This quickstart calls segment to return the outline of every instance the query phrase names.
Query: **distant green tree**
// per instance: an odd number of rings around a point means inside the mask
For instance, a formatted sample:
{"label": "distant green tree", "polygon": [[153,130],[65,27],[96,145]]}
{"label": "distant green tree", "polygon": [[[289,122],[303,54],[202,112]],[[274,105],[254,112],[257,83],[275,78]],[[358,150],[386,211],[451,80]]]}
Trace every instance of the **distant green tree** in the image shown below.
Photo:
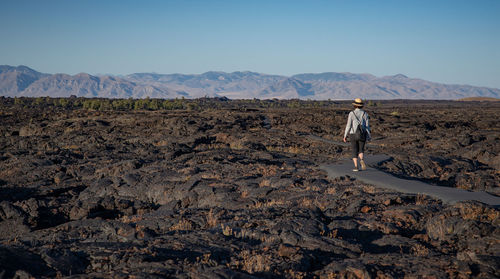
{"label": "distant green tree", "polygon": [[287,107],[290,108],[298,108],[300,107],[300,103],[299,100],[294,99],[296,100],[291,100],[291,101],[287,103]]}
{"label": "distant green tree", "polygon": [[84,100],[82,103],[83,108],[86,109],[90,109],[90,102],[91,104],[90,100]]}
{"label": "distant green tree", "polygon": [[112,105],[110,100],[108,99],[101,99],[99,103],[100,104],[99,109],[101,111],[111,110],[112,109]]}
{"label": "distant green tree", "polygon": [[93,99],[95,100],[92,100],[91,107],[91,109],[96,110],[100,110],[101,105],[101,101],[97,99]]}
{"label": "distant green tree", "polygon": [[199,105],[197,103],[193,102],[189,102],[188,104],[187,102],[187,110],[193,111],[195,110],[199,110]]}
{"label": "distant green tree", "polygon": [[156,110],[160,109],[161,105],[160,101],[157,99],[150,99],[147,105],[147,109],[150,110]]}
{"label": "distant green tree", "polygon": [[145,103],[143,99],[136,99],[138,100],[134,100],[134,110],[141,110],[145,108]]}
{"label": "distant green tree", "polygon": [[53,103],[50,97],[49,98],[48,96],[44,98],[44,101],[45,105],[53,105]]}
{"label": "distant green tree", "polygon": [[65,108],[69,107],[69,103],[70,103],[68,99],[64,98],[58,98],[56,102],[56,106],[62,107]]}
{"label": "distant green tree", "polygon": [[101,104],[100,100],[96,99],[85,99],[87,100],[83,101],[83,108],[91,110],[100,110],[101,106]]}
{"label": "distant green tree", "polygon": [[162,103],[162,108],[166,110],[171,110],[172,108],[171,109],[172,105],[172,102],[169,100],[164,100]]}
{"label": "distant green tree", "polygon": [[183,99],[180,99],[176,98],[173,103],[173,109],[184,109],[184,97],[181,98]]}
{"label": "distant green tree", "polygon": [[17,105],[24,105],[24,101],[22,97],[21,98],[15,97],[14,98],[14,104]]}
{"label": "distant green tree", "polygon": [[113,100],[111,104],[114,111],[115,110],[123,110],[124,108],[123,104],[123,100]]}
{"label": "distant green tree", "polygon": [[40,97],[39,97],[35,98],[35,99],[33,103],[34,105],[38,106],[44,103],[44,98]]}
{"label": "distant green tree", "polygon": [[82,102],[81,98],[77,98],[72,100],[72,105],[70,105],[74,108],[77,108],[82,107]]}

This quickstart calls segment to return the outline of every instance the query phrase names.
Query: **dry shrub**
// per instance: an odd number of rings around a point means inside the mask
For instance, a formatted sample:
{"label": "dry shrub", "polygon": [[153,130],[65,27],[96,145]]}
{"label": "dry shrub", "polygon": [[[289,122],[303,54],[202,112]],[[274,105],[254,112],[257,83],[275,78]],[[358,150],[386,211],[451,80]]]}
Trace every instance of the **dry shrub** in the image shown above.
{"label": "dry shrub", "polygon": [[287,204],[287,202],[283,200],[271,200],[267,201],[257,201],[253,206],[253,208],[264,208],[276,206],[283,206]]}
{"label": "dry shrub", "polygon": [[362,187],[363,191],[363,192],[367,193],[372,194],[376,193],[376,188],[374,186],[370,185],[366,185]]}
{"label": "dry shrub", "polygon": [[207,214],[206,217],[206,224],[208,228],[212,228],[216,227],[216,226],[218,222],[218,216],[215,215],[212,208],[211,208]]}
{"label": "dry shrub", "polygon": [[325,199],[321,199],[317,197],[315,197],[314,204],[314,206],[318,207],[319,209],[323,211],[327,209],[327,208],[330,203]]}
{"label": "dry shrub", "polygon": [[465,202],[467,203],[459,203],[455,205],[459,210],[460,215],[463,219],[468,220],[478,220],[484,222],[490,222],[494,223],[498,222],[500,215],[500,211],[490,208],[475,203],[471,203]]}
{"label": "dry shrub", "polygon": [[285,152],[295,154],[308,154],[307,151],[302,148],[301,148],[297,146],[291,146],[287,148],[286,147]]}
{"label": "dry shrub", "polygon": [[223,235],[227,236],[230,237],[228,236],[233,236],[233,232],[232,228],[228,226],[224,226],[224,224],[221,224],[221,227]]}
{"label": "dry shrub", "polygon": [[128,237],[138,232],[138,229],[141,229],[136,227],[135,229],[128,227],[121,227],[116,230],[116,234],[119,236],[126,237]]}
{"label": "dry shrub", "polygon": [[161,147],[168,146],[170,144],[169,141],[163,140],[159,140],[161,141],[154,142],[153,145],[157,147]]}
{"label": "dry shrub", "polygon": [[310,198],[304,197],[299,201],[299,204],[297,204],[301,207],[309,208],[313,206],[315,202],[315,201]]}
{"label": "dry shrub", "polygon": [[375,278],[378,279],[393,279],[394,277],[390,275],[386,274],[379,270],[378,270]]}
{"label": "dry shrub", "polygon": [[130,216],[125,216],[121,217],[121,221],[124,223],[137,223],[139,221],[143,220],[143,216],[141,215],[134,215]]}
{"label": "dry shrub", "polygon": [[281,238],[279,236],[275,235],[264,234],[260,236],[259,240],[264,243],[273,243],[280,242],[281,240]]}
{"label": "dry shrub", "polygon": [[226,133],[218,133],[214,135],[216,138],[216,142],[220,143],[229,144],[235,141],[234,137]]}
{"label": "dry shrub", "polygon": [[213,260],[211,258],[211,253],[206,253],[201,257],[197,257],[196,260],[199,263],[207,265],[215,266],[218,264]]}
{"label": "dry shrub", "polygon": [[279,146],[266,146],[266,149],[271,152],[282,152],[294,154],[308,154],[307,150],[304,149],[298,146],[289,146],[285,147]]}
{"label": "dry shrub", "polygon": [[241,150],[245,149],[245,146],[239,141],[234,141],[229,144],[230,148],[236,150]]}
{"label": "dry shrub", "polygon": [[332,187],[328,187],[325,192],[327,194],[331,195],[335,195],[337,192],[336,188]]}
{"label": "dry shrub", "polygon": [[426,197],[425,195],[421,194],[417,194],[416,199],[416,204],[419,205],[425,205],[427,204]]}
{"label": "dry shrub", "polygon": [[246,191],[242,191],[240,194],[241,198],[247,198],[249,194],[249,192],[245,190]]}
{"label": "dry shrub", "polygon": [[283,150],[283,148],[277,146],[267,145],[266,146],[266,150],[270,152],[282,152]]}
{"label": "dry shrub", "polygon": [[314,208],[316,207],[322,210],[326,210],[329,204],[328,200],[324,199],[320,197],[317,196],[313,199],[309,197],[304,197],[299,200],[296,202],[296,206],[303,208]]}
{"label": "dry shrub", "polygon": [[307,274],[306,272],[297,271],[292,269],[290,269],[285,271],[286,278],[298,279],[302,279],[306,278]]}
{"label": "dry shrub", "polygon": [[271,185],[271,181],[267,179],[262,180],[259,184],[259,187],[270,187]]}
{"label": "dry shrub", "polygon": [[319,192],[321,190],[320,187],[319,187],[315,185],[308,185],[303,189],[306,191],[310,191]]}
{"label": "dry shrub", "polygon": [[428,255],[429,253],[429,249],[423,245],[416,243],[415,245],[411,247],[411,253],[416,256],[424,256],[424,257]]}
{"label": "dry shrub", "polygon": [[337,238],[338,231],[339,230],[335,229],[328,232],[322,231],[321,230],[320,235],[323,236],[330,238]]}
{"label": "dry shrub", "polygon": [[143,225],[136,225],[135,230],[136,230],[136,234],[137,238],[142,239],[145,237],[145,226]]}
{"label": "dry shrub", "polygon": [[79,146],[72,144],[73,145],[68,145],[61,147],[62,149],[75,150],[80,148]]}
{"label": "dry shrub", "polygon": [[257,254],[255,251],[251,252],[248,250],[244,250],[238,255],[242,259],[240,265],[241,269],[251,274],[259,272],[266,272],[271,270],[269,263],[271,259],[269,255]]}
{"label": "dry shrub", "polygon": [[257,172],[261,174],[265,177],[266,176],[274,176],[277,174],[278,170],[278,166],[274,165],[264,166],[259,166],[261,165],[257,166]]}
{"label": "dry shrub", "polygon": [[185,219],[181,219],[178,223],[174,225],[169,228],[170,231],[179,230],[192,230],[193,228],[193,223],[189,220]]}
{"label": "dry shrub", "polygon": [[345,272],[345,277],[348,278],[358,278],[362,279],[367,278],[372,278],[364,266],[362,267],[348,266]]}
{"label": "dry shrub", "polygon": [[[257,239],[255,234],[250,231],[243,228],[240,228],[234,229],[229,226],[224,226],[226,225],[222,224],[221,225],[222,232],[224,236],[237,238],[244,239]],[[261,238],[260,241],[264,242]]]}

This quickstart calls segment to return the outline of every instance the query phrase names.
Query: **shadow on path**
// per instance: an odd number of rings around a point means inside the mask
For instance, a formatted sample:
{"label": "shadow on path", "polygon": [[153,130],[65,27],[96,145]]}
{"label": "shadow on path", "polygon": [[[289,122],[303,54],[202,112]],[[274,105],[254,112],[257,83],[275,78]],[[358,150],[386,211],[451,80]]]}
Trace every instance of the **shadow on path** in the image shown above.
{"label": "shadow on path", "polygon": [[[334,178],[342,176],[349,176],[360,180],[366,183],[376,186],[404,193],[415,194],[421,194],[430,196],[441,200],[445,203],[452,204],[461,201],[474,200],[497,207],[500,207],[500,198],[481,191],[474,192],[456,188],[437,186],[432,185],[416,180],[410,180],[398,178],[389,174],[376,169],[373,167],[384,161],[391,159],[388,155],[369,155],[365,157],[365,161],[368,167],[366,171],[352,172],[353,166],[352,159],[346,159],[336,164],[329,164],[321,165],[320,168],[326,171],[329,177]],[[309,135],[309,138],[343,146],[347,146],[349,144],[332,141],[315,136]]]}

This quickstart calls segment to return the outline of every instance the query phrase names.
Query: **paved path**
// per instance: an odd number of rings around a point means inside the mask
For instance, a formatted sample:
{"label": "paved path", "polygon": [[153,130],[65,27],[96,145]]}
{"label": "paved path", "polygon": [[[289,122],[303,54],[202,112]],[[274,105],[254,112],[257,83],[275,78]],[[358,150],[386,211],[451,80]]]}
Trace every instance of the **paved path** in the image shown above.
{"label": "paved path", "polygon": [[[367,171],[352,172],[353,164],[352,159],[346,159],[337,164],[333,164],[321,165],[320,167],[327,172],[329,176],[333,178],[341,176],[349,176],[355,178],[372,185],[405,193],[416,194],[423,194],[440,199],[445,203],[453,204],[460,201],[473,200],[479,201],[496,207],[500,207],[500,197],[494,196],[484,192],[478,191],[474,192],[456,188],[437,186],[432,185],[416,180],[401,179],[376,169],[374,167],[379,163],[390,159],[390,157],[385,155],[368,155],[364,158],[367,165]],[[310,135],[309,138],[323,141],[335,144],[348,145],[332,141],[315,136]]]}

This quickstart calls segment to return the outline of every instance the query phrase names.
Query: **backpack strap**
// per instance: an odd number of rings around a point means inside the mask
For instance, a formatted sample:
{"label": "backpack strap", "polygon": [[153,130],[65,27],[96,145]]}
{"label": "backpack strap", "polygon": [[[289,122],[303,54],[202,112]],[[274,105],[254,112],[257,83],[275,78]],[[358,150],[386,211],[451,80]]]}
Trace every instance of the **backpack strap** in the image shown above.
{"label": "backpack strap", "polygon": [[[358,122],[361,127],[362,128],[363,128],[362,125],[362,123],[356,115],[354,111],[353,110],[353,114],[356,118]],[[364,115],[365,111],[364,113],[363,111],[363,117]]]}

